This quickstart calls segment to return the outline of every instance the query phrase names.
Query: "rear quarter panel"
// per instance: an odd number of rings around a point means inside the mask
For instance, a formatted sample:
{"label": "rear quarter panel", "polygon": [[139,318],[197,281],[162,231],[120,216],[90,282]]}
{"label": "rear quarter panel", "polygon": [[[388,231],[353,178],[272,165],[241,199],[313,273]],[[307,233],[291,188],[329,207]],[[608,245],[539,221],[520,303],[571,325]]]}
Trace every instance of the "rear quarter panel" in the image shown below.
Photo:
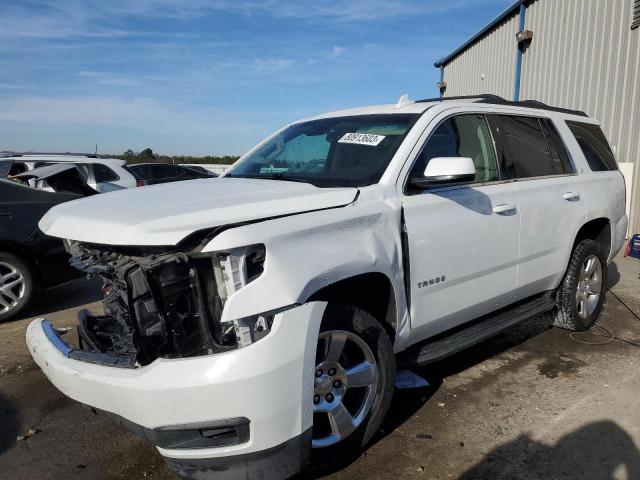
{"label": "rear quarter panel", "polygon": [[581,189],[581,193],[586,209],[586,221],[602,218],[608,219],[611,226],[611,246],[608,261],[612,260],[622,247],[625,241],[628,222],[626,214],[626,190],[623,176],[619,170],[593,172],[588,165],[583,153],[576,139],[564,121],[555,121],[556,125],[562,136],[569,151],[577,171]]}

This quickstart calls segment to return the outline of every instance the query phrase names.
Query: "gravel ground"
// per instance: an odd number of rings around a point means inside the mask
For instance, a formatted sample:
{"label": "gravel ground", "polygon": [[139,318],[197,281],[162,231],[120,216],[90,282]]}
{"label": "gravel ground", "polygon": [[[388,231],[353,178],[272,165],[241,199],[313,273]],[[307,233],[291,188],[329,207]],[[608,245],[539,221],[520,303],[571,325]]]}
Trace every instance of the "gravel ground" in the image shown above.
{"label": "gravel ground", "polygon": [[[444,362],[416,372],[428,380],[430,388],[397,391],[389,417],[374,444],[362,456],[340,470],[326,474],[326,478],[345,480],[402,478],[439,479],[544,479],[629,480],[640,479],[640,319],[640,261],[618,258],[610,271],[611,292],[599,323],[617,338],[602,330],[570,336],[569,332],[551,328],[542,318],[535,318]],[[97,284],[80,280],[45,293],[37,308],[26,313],[22,319],[0,325],[0,477],[10,479],[175,479],[153,447],[122,429],[103,415],[97,415],[59,393],[36,367],[26,348],[23,335],[31,318],[44,315],[58,327],[72,326],[79,308],[99,309]]]}

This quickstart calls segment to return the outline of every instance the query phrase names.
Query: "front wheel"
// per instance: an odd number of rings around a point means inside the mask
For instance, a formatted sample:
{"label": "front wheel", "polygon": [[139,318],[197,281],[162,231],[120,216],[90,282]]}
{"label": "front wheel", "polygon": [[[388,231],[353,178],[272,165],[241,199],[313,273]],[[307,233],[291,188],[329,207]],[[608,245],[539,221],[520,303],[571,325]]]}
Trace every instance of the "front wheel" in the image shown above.
{"label": "front wheel", "polygon": [[13,254],[0,252],[0,322],[8,320],[19,313],[28,303],[33,293],[34,287],[33,277],[30,269],[27,264]]}
{"label": "front wheel", "polygon": [[312,447],[312,465],[317,467],[335,465],[357,453],[368,443],[379,428],[388,410],[393,394],[395,374],[395,357],[390,339],[382,325],[372,316],[358,308],[328,304],[323,320],[317,346],[313,404],[314,417]]}

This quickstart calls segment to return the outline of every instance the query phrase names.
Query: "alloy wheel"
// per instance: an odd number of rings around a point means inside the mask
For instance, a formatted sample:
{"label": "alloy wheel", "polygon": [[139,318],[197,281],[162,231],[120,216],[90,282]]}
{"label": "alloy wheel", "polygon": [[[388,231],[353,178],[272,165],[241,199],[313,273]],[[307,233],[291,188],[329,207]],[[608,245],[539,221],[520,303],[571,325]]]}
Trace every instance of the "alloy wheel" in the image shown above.
{"label": "alloy wheel", "polygon": [[586,319],[591,316],[598,306],[602,290],[603,273],[602,265],[599,259],[596,255],[589,255],[584,261],[580,270],[578,281],[576,288],[576,309],[579,316]]}
{"label": "alloy wheel", "polygon": [[24,277],[20,271],[12,264],[5,262],[0,262],[0,313],[6,313],[18,307],[26,291],[26,282]]}
{"label": "alloy wheel", "polygon": [[312,447],[318,448],[331,446],[343,440],[350,435],[363,423],[370,411],[376,396],[376,387],[378,380],[378,371],[375,358],[370,348],[364,340],[354,333],[342,330],[333,330],[320,333],[317,347],[313,402],[314,420]]}

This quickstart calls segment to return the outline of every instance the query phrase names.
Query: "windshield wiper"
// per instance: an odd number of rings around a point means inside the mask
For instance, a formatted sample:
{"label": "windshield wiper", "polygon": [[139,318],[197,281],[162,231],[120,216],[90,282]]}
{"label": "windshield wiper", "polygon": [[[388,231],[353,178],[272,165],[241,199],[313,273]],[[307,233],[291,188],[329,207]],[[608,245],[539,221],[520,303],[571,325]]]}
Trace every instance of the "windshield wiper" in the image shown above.
{"label": "windshield wiper", "polygon": [[230,174],[226,175],[227,177],[236,178],[266,179],[273,180],[278,180],[296,182],[313,184],[310,178],[303,177],[291,176],[280,173],[273,173],[266,175],[238,175]]}

